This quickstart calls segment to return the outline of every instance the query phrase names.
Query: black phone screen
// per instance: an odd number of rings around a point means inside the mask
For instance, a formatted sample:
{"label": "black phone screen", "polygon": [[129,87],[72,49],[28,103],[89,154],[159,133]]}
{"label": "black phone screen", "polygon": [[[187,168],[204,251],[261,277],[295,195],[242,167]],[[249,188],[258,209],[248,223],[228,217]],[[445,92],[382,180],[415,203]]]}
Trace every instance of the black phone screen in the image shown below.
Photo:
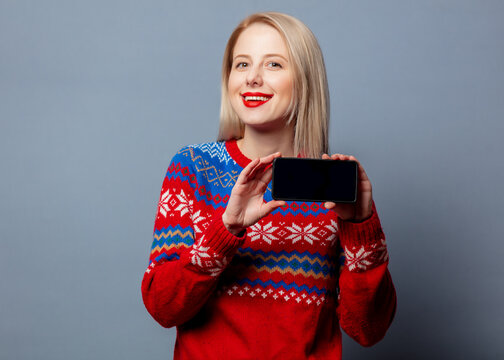
{"label": "black phone screen", "polygon": [[291,158],[276,158],[273,163],[273,168],[272,197],[278,200],[311,201],[327,201],[351,203],[356,201],[357,191],[357,162],[348,160],[334,160]]}

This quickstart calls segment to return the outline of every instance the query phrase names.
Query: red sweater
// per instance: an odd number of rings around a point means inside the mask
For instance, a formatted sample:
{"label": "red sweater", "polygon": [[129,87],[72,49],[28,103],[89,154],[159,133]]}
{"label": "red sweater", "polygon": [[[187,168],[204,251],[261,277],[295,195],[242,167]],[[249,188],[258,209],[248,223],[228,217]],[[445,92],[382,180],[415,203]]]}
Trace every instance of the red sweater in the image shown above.
{"label": "red sweater", "polygon": [[[372,217],[361,223],[344,222],[333,211],[324,209],[319,203],[289,202],[249,228],[244,236],[237,237],[228,232],[222,222],[222,215],[237,177],[249,161],[239,150],[235,141],[188,146],[180,150],[173,159],[164,180],[159,202],[150,261],[142,283],[143,300],[149,313],[164,327],[178,326],[174,359],[271,359],[279,357],[293,359],[341,359],[341,328],[361,345],[369,346],[382,339],[394,316],[396,301],[395,291],[387,268],[388,258],[384,235],[375,208]],[[270,186],[265,195],[265,201],[271,200]]]}

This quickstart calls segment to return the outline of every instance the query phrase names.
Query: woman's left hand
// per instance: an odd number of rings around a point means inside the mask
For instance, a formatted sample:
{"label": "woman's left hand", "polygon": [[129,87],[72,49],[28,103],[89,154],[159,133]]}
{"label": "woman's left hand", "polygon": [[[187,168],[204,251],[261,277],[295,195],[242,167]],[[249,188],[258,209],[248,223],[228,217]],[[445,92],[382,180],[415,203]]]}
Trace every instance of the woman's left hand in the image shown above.
{"label": "woman's left hand", "polygon": [[357,197],[357,201],[353,204],[327,202],[323,203],[326,209],[333,209],[343,221],[362,221],[368,218],[372,215],[372,187],[368,177],[362,166],[354,156],[335,154],[331,156],[324,154],[321,159],[344,160],[352,160],[357,162],[358,166],[358,176]]}

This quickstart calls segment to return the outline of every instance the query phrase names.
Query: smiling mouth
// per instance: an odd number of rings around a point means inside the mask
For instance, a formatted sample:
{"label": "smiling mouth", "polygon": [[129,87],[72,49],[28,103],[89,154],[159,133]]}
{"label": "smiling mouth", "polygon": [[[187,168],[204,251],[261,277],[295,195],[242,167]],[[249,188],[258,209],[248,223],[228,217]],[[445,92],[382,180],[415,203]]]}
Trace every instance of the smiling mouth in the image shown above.
{"label": "smiling mouth", "polygon": [[243,101],[244,105],[247,107],[257,107],[262,105],[270,100],[273,96],[272,94],[256,93],[244,93],[242,94],[241,94]]}

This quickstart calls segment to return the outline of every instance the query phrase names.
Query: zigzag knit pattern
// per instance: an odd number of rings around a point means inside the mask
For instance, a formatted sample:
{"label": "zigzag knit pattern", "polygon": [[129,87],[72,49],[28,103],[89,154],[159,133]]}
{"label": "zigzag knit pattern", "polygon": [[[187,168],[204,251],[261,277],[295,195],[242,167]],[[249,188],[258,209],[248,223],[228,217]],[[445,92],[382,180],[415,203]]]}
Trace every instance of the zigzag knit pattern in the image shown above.
{"label": "zigzag knit pattern", "polygon": [[[251,226],[240,237],[232,235],[222,223],[222,215],[228,203],[232,189],[241,171],[250,161],[240,151],[235,141],[186,146],[175,155],[165,176],[159,200],[149,264],[142,282],[143,300],[150,314],[164,327],[178,326],[174,359],[204,359],[341,359],[341,328],[362,344],[370,345],[383,337],[395,311],[395,294],[387,267],[388,255],[382,230],[376,211],[362,223],[345,222],[338,219],[334,211],[325,210],[319,203],[289,202]],[[270,186],[264,196],[265,201],[271,200]]]}
{"label": "zigzag knit pattern", "polygon": [[[320,304],[329,297],[338,294],[338,274],[346,259],[338,240],[338,225],[336,215],[316,203],[302,202],[288,202],[285,206],[276,210],[247,230],[247,236],[243,245],[234,256],[225,270],[219,285],[220,293],[230,296],[259,295],[277,300],[292,299],[309,304]],[[182,251],[191,248],[207,227],[214,212],[226,206],[232,189],[242,168],[229,153],[224,142],[215,142],[188,146],[180,150],[174,158],[166,174],[166,181],[159,201],[158,215],[150,260],[154,261],[179,259]],[[347,249],[347,256],[351,261],[351,270],[360,271],[368,269],[386,261],[385,257],[375,256],[376,250],[387,255],[384,243],[380,249],[362,249],[353,252]],[[264,197],[266,201],[271,200],[271,187],[268,187]],[[236,144],[231,141],[231,145],[237,150]]]}

